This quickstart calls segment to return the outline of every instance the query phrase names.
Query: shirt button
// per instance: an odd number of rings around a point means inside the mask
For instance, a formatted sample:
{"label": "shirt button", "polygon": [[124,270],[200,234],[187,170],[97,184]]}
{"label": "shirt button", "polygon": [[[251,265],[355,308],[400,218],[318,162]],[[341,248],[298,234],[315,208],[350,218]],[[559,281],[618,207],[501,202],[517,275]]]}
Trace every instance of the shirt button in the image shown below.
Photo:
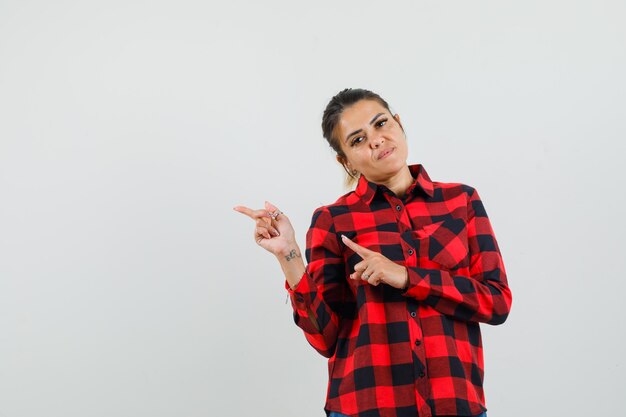
{"label": "shirt button", "polygon": [[426,375],[424,371],[421,371],[419,375],[420,378],[422,378]]}
{"label": "shirt button", "polygon": [[409,249],[408,252],[409,255],[413,255],[414,252],[413,249]]}
{"label": "shirt button", "polygon": [[[416,312],[412,311],[410,314],[412,318],[413,316],[413,318],[416,317]],[[416,343],[417,345],[417,340]]]}
{"label": "shirt button", "polygon": [[415,340],[415,344],[416,346],[420,346],[421,345],[421,341],[418,339],[419,340]]}
{"label": "shirt button", "polygon": [[397,205],[396,208],[397,211],[401,211],[402,207],[399,205]]}

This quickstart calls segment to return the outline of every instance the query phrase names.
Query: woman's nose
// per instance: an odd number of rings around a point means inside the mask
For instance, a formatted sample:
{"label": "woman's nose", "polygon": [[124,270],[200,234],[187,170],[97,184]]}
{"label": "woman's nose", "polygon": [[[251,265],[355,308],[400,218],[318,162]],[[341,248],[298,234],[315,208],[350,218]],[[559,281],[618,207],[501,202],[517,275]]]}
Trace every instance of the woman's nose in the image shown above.
{"label": "woman's nose", "polygon": [[378,148],[380,146],[384,143],[384,139],[380,136],[376,137],[374,137],[370,142],[372,147],[374,148]]}

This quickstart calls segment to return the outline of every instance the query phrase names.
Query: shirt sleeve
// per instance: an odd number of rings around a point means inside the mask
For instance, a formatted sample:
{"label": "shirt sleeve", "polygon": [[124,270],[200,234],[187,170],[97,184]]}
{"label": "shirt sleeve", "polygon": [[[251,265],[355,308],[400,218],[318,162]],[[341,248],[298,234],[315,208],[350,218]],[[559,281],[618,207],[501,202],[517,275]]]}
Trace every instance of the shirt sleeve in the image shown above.
{"label": "shirt sleeve", "polygon": [[327,208],[320,207],[313,214],[311,225],[306,236],[306,249],[305,254],[307,262],[306,269],[298,285],[292,290],[286,281],[285,285],[290,296],[295,322],[303,331],[308,342],[321,354],[326,357],[330,357],[334,354],[340,321],[348,319],[355,307],[354,298],[346,281],[344,260],[337,238],[331,215]]}
{"label": "shirt sleeve", "polygon": [[493,230],[482,202],[477,191],[473,188],[467,206],[468,213],[467,234],[470,259],[469,276],[456,275],[445,269],[428,269],[417,267],[408,267],[409,286],[403,295],[412,297],[429,305],[443,314],[462,320],[480,322],[496,325],[504,322],[508,316],[512,301],[512,295],[508,286],[506,273],[501,254]]}

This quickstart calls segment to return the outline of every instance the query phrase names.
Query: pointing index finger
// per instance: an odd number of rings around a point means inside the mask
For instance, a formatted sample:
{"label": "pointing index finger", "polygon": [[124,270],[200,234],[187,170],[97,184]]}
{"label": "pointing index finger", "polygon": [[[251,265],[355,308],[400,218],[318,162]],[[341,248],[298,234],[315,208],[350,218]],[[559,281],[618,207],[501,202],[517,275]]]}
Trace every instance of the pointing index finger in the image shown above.
{"label": "pointing index finger", "polygon": [[344,235],[341,235],[343,242],[356,253],[364,259],[368,256],[373,253],[373,251],[361,246],[354,242]]}
{"label": "pointing index finger", "polygon": [[243,206],[234,206],[233,209],[249,217],[254,220],[264,217],[271,217],[267,210],[263,210],[261,209],[257,210],[253,210],[247,207]]}

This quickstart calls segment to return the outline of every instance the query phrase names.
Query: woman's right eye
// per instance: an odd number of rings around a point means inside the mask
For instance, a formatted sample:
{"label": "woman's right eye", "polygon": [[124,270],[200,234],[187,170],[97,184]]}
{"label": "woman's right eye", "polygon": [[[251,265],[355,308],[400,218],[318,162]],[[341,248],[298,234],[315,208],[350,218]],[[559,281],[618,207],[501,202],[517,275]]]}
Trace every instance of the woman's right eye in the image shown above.
{"label": "woman's right eye", "polygon": [[363,137],[361,136],[357,137],[355,137],[351,142],[351,146],[354,146],[362,142]]}

